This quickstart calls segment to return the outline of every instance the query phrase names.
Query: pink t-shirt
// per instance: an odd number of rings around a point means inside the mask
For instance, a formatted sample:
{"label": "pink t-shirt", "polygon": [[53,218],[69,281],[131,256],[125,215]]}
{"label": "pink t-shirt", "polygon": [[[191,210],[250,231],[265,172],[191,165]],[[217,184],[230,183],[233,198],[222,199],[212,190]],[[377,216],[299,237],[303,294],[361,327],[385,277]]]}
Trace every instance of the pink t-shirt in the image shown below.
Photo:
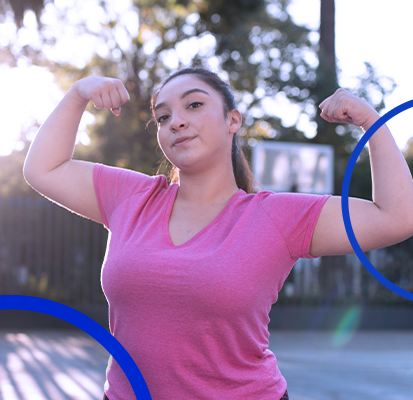
{"label": "pink t-shirt", "polygon": [[[287,384],[277,366],[276,356],[269,350],[268,314],[294,263],[301,257],[310,258],[309,248],[316,221],[328,195],[280,194],[264,191],[257,194],[247,194],[241,189],[233,196],[219,215],[206,227],[184,244],[175,246],[169,236],[168,221],[179,186],[175,184],[168,185],[164,175],[152,177],[132,171],[97,164],[94,170],[94,185],[104,225],[110,232],[102,273],[102,286],[108,301],[111,332],[135,360],[146,382],[153,400],[209,400],[214,399],[277,400],[284,394]],[[105,391],[110,400],[129,400],[135,398],[131,387],[119,365],[111,358],[109,362]]]}

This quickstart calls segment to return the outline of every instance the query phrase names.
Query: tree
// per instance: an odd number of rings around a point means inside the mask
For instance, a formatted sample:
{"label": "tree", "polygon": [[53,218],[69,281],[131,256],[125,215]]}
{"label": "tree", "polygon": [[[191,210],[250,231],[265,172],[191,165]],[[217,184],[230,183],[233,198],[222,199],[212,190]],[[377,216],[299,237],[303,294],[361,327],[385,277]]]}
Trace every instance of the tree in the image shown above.
{"label": "tree", "polygon": [[[289,0],[209,0],[134,0],[134,8],[127,12],[139,16],[139,32],[131,33],[123,24],[121,15],[114,15],[107,10],[108,5],[103,1],[98,5],[107,17],[99,31],[89,29],[87,21],[80,21],[76,28],[80,34],[84,33],[101,38],[104,43],[109,44],[107,55],[95,54],[91,61],[82,69],[66,63],[53,62],[47,59],[42,51],[28,45],[22,48],[22,53],[13,57],[24,56],[30,58],[34,64],[48,67],[66,92],[76,80],[89,75],[115,76],[123,80],[131,96],[131,102],[122,107],[121,119],[105,111],[95,110],[91,104],[88,110],[96,116],[96,123],[89,131],[92,141],[90,146],[77,146],[75,157],[138,170],[150,174],[156,173],[162,155],[157,145],[154,125],[146,126],[150,118],[150,95],[154,87],[165,74],[184,65],[203,65],[218,70],[223,69],[235,89],[235,94],[245,121],[240,133],[244,140],[244,147],[248,150],[252,139],[295,141],[333,144],[338,154],[342,153],[348,158],[349,148],[357,141],[349,131],[341,136],[333,132],[327,133],[322,126],[323,121],[316,120],[320,127],[316,135],[303,131],[300,124],[300,117],[312,122],[318,113],[316,106],[324,97],[323,88],[327,88],[326,79],[337,75],[322,72],[323,63],[317,61],[317,44],[311,38],[312,32],[307,28],[295,25],[288,14]],[[278,104],[289,102],[294,105],[297,121],[289,121],[277,111]],[[44,34],[40,25],[42,41],[52,47],[55,39]],[[118,39],[119,33],[130,38],[131,46],[122,46]],[[343,162],[337,170],[342,171],[347,162]],[[320,48],[326,46],[320,37]],[[61,23],[65,23],[65,15],[61,15]],[[33,1],[32,8],[40,3]],[[327,95],[333,93],[328,89]]]}
{"label": "tree", "polygon": [[[335,0],[320,0],[320,25],[319,32],[320,36],[318,56],[319,62],[317,70],[317,83],[311,93],[317,105],[339,88],[338,82],[335,47]],[[315,119],[317,126],[317,134],[313,140],[314,143],[327,144],[333,145],[335,154],[335,162],[334,169],[335,183],[334,194],[340,194],[345,171],[350,157],[362,133],[361,129],[350,125],[340,125],[329,123],[322,119],[317,112]],[[371,64],[365,62],[366,70],[365,75],[360,77],[358,85],[353,88],[345,88],[357,96],[365,99],[379,112],[385,107],[384,98],[395,89],[395,84],[393,80],[387,77],[378,76]],[[353,174],[357,176],[358,183],[351,185],[349,192],[350,196],[361,197],[367,199],[372,199],[370,167],[367,148],[364,148],[360,156],[359,161],[356,165]]]}
{"label": "tree", "polygon": [[[133,98],[146,99],[154,83],[159,81],[159,76],[185,64],[183,59],[176,59],[175,65],[164,61],[168,56],[173,58],[173,53],[183,43],[193,44],[192,64],[210,66],[211,59],[216,61],[217,67],[222,67],[236,91],[236,95],[245,119],[245,126],[239,133],[244,136],[246,145],[249,138],[279,139],[294,141],[308,141],[303,132],[295,124],[288,126],[282,123],[282,118],[268,105],[273,97],[292,101],[300,108],[301,112],[312,115],[315,111],[314,102],[310,97],[310,89],[315,83],[315,65],[311,63],[311,57],[315,59],[315,46],[309,39],[309,29],[295,25],[287,13],[288,1],[267,2],[231,1],[217,0],[198,4],[194,2],[149,2],[141,1],[135,3],[139,8],[141,31],[139,37],[133,40],[136,47],[130,86],[137,90]],[[125,166],[143,169],[139,165],[122,158]],[[208,51],[204,45],[207,40],[216,42],[215,48]],[[149,41],[158,41],[151,51],[147,49]],[[107,149],[113,153],[113,146],[107,142]],[[102,126],[99,135],[102,136],[106,128]],[[124,59],[128,59],[129,54],[122,54]],[[139,134],[142,139],[144,134],[142,129]],[[135,127],[140,124],[136,120]]]}
{"label": "tree", "polygon": [[7,9],[11,9],[13,11],[16,27],[21,28],[24,16],[25,10],[31,10],[35,13],[39,27],[41,24],[40,17],[45,5],[43,0],[2,0],[0,3],[0,15],[4,15]]}
{"label": "tree", "polygon": [[[222,66],[235,89],[237,97],[244,112],[245,126],[240,133],[247,139],[257,137],[269,139],[306,140],[304,134],[295,126],[283,126],[281,118],[271,111],[263,112],[263,102],[275,96],[295,102],[303,111],[315,106],[309,96],[309,88],[315,83],[315,68],[308,60],[315,48],[308,38],[309,30],[295,25],[287,13],[288,0],[269,3],[263,1],[255,2],[234,0],[230,2],[219,0],[207,2],[181,1],[150,1],[142,0],[134,3],[139,12],[140,33],[132,39],[132,48],[128,51],[115,46],[121,56],[102,58],[97,54],[84,69],[79,70],[72,66],[48,63],[58,78],[65,76],[67,88],[78,79],[91,74],[121,77],[130,92],[132,101],[122,108],[122,118],[116,118],[107,113],[88,108],[98,117],[98,122],[91,132],[93,146],[76,149],[76,156],[142,171],[151,174],[156,172],[161,152],[156,153],[157,144],[153,125],[148,127],[152,134],[145,129],[149,118],[149,97],[155,83],[170,70],[185,64],[185,60],[176,56],[182,44],[189,43],[197,47],[186,64],[211,66],[210,61],[215,60],[217,69]],[[108,42],[113,39],[113,29],[119,26],[119,21],[114,20],[104,26],[100,34]],[[36,53],[38,62],[45,62],[41,54]],[[168,57],[177,62],[167,62]]]}

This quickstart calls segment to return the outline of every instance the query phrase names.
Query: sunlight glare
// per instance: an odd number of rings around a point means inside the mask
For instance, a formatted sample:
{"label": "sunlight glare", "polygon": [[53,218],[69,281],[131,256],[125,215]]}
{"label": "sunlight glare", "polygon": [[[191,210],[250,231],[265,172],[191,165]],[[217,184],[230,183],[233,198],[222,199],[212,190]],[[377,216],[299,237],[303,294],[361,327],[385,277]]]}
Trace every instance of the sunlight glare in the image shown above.
{"label": "sunlight glare", "polygon": [[54,83],[53,85],[54,78],[52,73],[43,68],[33,66],[29,67],[20,62],[18,68],[13,68],[3,65],[0,66],[0,85],[1,89],[0,102],[0,156],[5,156],[10,154],[16,147],[21,149],[21,144],[19,141],[22,135],[28,135],[42,123],[51,112],[56,104],[64,96]]}

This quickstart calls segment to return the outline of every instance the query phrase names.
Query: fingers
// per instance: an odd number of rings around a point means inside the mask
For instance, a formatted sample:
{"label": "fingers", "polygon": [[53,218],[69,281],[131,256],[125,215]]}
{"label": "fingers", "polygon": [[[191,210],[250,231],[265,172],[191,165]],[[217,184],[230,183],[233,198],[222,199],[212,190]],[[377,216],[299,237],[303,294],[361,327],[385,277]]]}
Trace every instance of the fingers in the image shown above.
{"label": "fingers", "polygon": [[328,122],[335,123],[342,123],[353,124],[353,119],[345,112],[343,110],[339,111],[338,112],[336,108],[332,108],[335,106],[333,105],[329,105],[331,106],[327,109],[323,109],[323,110],[320,115],[322,118]]}
{"label": "fingers", "polygon": [[103,106],[102,108],[110,109],[110,108],[119,106],[119,104],[115,104],[117,103],[112,99],[113,93],[112,96],[109,90],[109,92],[105,91],[102,91],[101,98],[102,98]]}
{"label": "fingers", "polygon": [[320,103],[319,107],[321,110],[325,110],[324,109],[329,102],[333,95],[330,96]]}
{"label": "fingers", "polygon": [[343,89],[338,89],[334,94],[330,96],[322,102],[319,106],[322,111],[320,115],[322,118],[329,122],[338,123],[347,123],[351,124],[353,121],[351,117],[347,114],[348,108],[348,96],[353,96]]}
{"label": "fingers", "polygon": [[[116,106],[110,108],[113,114],[117,116],[121,115],[120,114],[121,109],[121,105],[124,104],[130,100],[130,97],[126,89],[120,80],[116,80],[115,82],[114,89],[109,94],[112,101],[112,104]],[[116,105],[118,104],[119,106]]]}
{"label": "fingers", "polygon": [[340,118],[339,119],[335,118],[331,118],[328,116],[322,113],[319,115],[325,120],[328,122],[333,123],[339,123],[350,124],[354,124],[352,119],[350,117]]}
{"label": "fingers", "polygon": [[97,87],[95,88],[92,100],[94,105],[97,109],[103,109],[101,108],[109,109],[117,116],[120,114],[121,106],[130,100],[129,94],[121,81],[117,79],[103,78],[105,80],[99,82]]}
{"label": "fingers", "polygon": [[323,101],[320,105],[322,118],[329,122],[338,123],[347,123],[352,125],[359,126],[366,130],[380,117],[377,111],[363,99],[361,99],[343,89],[338,89],[334,94]]}
{"label": "fingers", "polygon": [[130,96],[122,82],[120,80],[116,80],[115,82],[116,88],[120,98],[121,102],[121,104],[124,104],[130,101]]}
{"label": "fingers", "polygon": [[91,99],[95,107],[95,108],[100,109],[104,108],[103,101],[103,100],[100,94],[97,94],[93,96],[92,99]]}

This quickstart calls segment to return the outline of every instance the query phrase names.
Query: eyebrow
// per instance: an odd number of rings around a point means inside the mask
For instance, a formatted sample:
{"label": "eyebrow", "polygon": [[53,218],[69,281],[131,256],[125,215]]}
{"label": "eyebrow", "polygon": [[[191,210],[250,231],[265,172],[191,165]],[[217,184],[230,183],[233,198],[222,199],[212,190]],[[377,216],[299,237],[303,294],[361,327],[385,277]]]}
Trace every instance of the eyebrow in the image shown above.
{"label": "eyebrow", "polygon": [[[210,96],[209,93],[204,90],[198,88],[194,88],[184,92],[180,97],[180,99],[182,99],[194,92],[201,92],[209,96]],[[164,107],[168,105],[164,102],[157,104],[154,109],[155,112],[158,108]]]}

